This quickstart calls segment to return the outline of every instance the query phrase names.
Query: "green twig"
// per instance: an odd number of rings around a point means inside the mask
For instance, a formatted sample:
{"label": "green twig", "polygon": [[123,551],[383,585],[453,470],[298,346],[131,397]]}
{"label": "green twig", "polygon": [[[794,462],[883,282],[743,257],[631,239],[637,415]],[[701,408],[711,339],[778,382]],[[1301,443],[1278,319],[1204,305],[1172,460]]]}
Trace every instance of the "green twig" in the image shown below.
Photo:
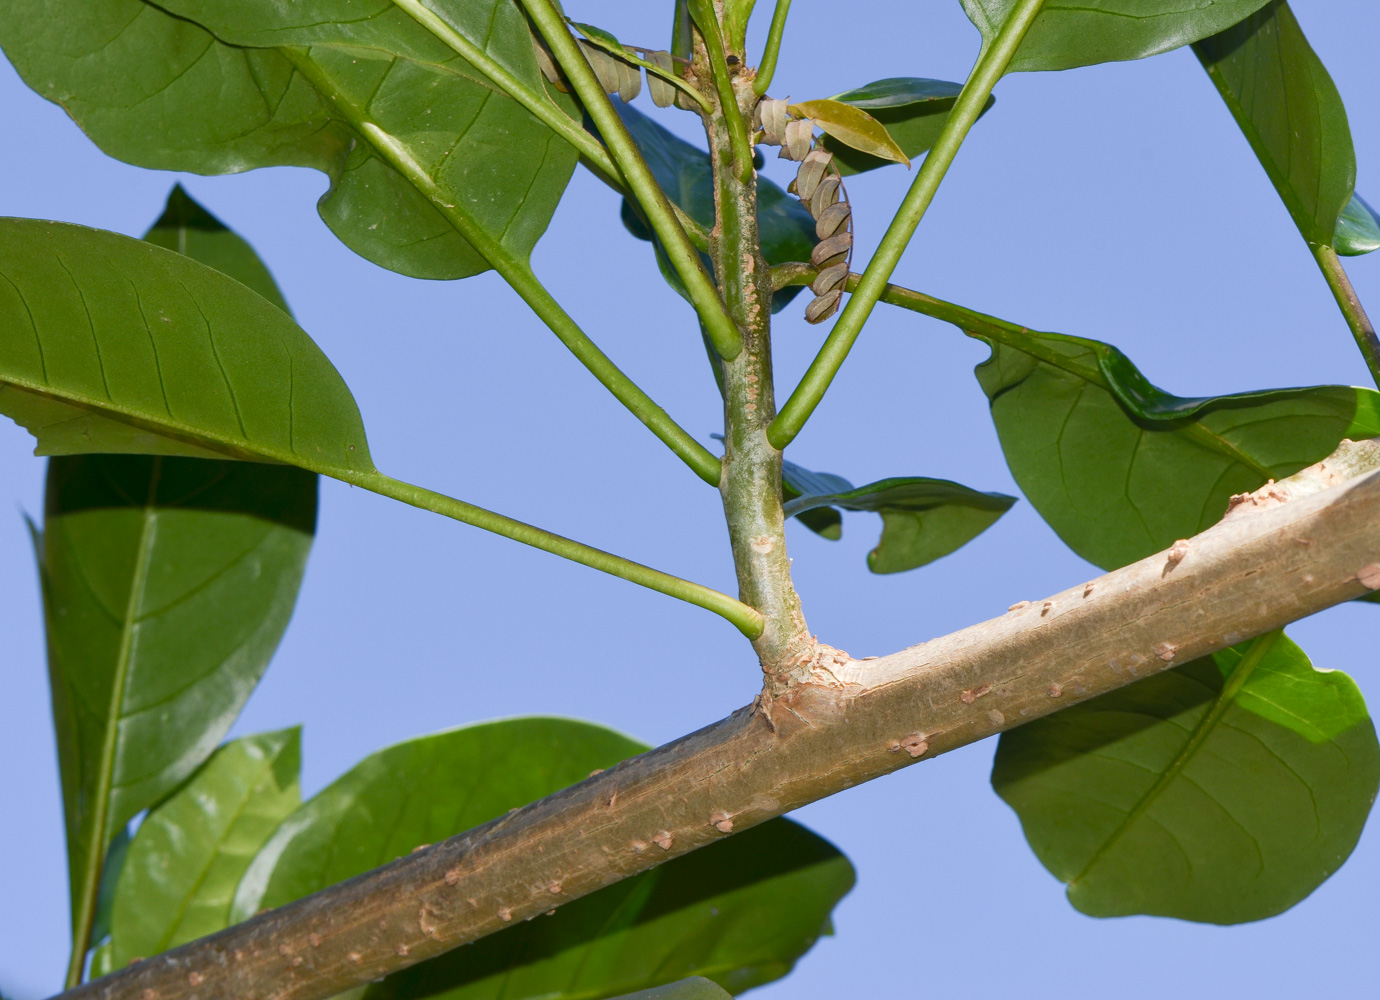
{"label": "green twig", "polygon": [[771,84],[777,65],[779,52],[790,7],[792,0],[777,0],[764,51],[757,72],[757,76],[754,85],[754,91],[759,97],[766,94]]}
{"label": "green twig", "polygon": [[1342,265],[1336,252],[1332,247],[1315,245],[1311,247],[1320,268],[1345,318],[1374,381],[1380,387],[1380,340]]}
{"label": "green twig", "polygon": [[774,447],[783,448],[797,435],[822,398],[871,313],[970,128],[981,115],[991,91],[1004,72],[1045,0],[1017,0],[1005,25],[990,46],[985,47],[916,178],[863,275],[861,282],[798,386],[771,425],[769,436]]}
{"label": "green twig", "polygon": [[728,313],[692,242],[678,221],[670,201],[663,192],[562,17],[549,0],[521,0],[524,7],[537,26],[607,144],[608,148],[644,213],[648,223],[659,238],[696,311],[723,357],[735,357],[742,347],[741,334]]}
{"label": "green twig", "polygon": [[732,623],[749,639],[756,639],[763,630],[763,618],[757,611],[725,594],[485,509],[424,488],[393,479],[377,472],[340,477],[350,483],[419,508],[430,511],[526,544],[714,612]]}
{"label": "green twig", "polygon": [[[740,182],[745,183],[751,178],[753,170],[753,152],[746,124],[739,109],[730,71],[726,61],[725,45],[717,16],[711,3],[706,0],[690,0],[689,7],[690,15],[703,36],[721,109],[727,122],[735,175]],[[724,355],[730,361],[732,356]]]}
{"label": "green twig", "polygon": [[342,99],[310,60],[287,49],[282,50],[305,77],[315,83],[323,94],[331,95],[336,111],[349,122],[380,156],[423,194],[459,235],[472,245],[600,382],[706,482],[717,487],[721,462],[662,410],[595,345],[538,280],[526,260],[519,259],[490,236],[464,209],[450,200],[402,142],[366,118],[357,107]]}

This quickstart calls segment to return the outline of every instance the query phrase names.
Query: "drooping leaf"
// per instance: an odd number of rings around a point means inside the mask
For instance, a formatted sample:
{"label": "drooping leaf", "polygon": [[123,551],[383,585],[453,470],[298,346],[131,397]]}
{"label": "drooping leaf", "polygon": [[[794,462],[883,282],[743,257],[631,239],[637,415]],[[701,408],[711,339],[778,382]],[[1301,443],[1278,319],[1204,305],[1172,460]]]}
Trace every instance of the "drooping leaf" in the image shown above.
{"label": "drooping leaf", "polygon": [[295,602],[316,522],[316,477],[297,468],[155,456],[89,455],[52,462],[49,467],[41,561],[51,686],[62,782],[73,899],[79,901],[114,834],[183,781],[215,749],[259,680],[285,628]]}
{"label": "drooping leaf", "polygon": [[872,158],[910,165],[910,160],[883,124],[856,104],[830,99],[822,99],[803,102],[791,106],[791,111],[812,120],[819,128],[838,142]]}
{"label": "drooping leaf", "polygon": [[118,885],[114,906],[111,961],[118,969],[136,958],[151,956],[226,927],[234,892],[250,861],[283,819],[299,806],[300,730],[291,729],[241,738],[221,747],[178,791],[152,811],[139,827]]}
{"label": "drooping leaf", "polygon": [[854,488],[840,477],[824,474],[813,475],[835,481],[828,492],[813,492],[790,500],[783,506],[787,517],[812,511],[840,507],[847,510],[876,512],[883,517],[882,539],[868,557],[869,568],[876,573],[891,573],[917,568],[955,551],[992,525],[1016,500],[999,493],[982,493],[950,481],[921,477],[892,478]]}
{"label": "drooping leaf", "polygon": [[[1028,841],[1041,862],[1068,887],[1068,898],[1077,909],[1094,916],[1149,914],[1223,924],[1258,920],[1280,913],[1307,896],[1344,862],[1358,840],[1380,782],[1380,753],[1373,725],[1354,691],[1341,697],[1333,675],[1313,671],[1296,647],[1282,642],[1264,656],[1276,678],[1264,681],[1247,697],[1254,675],[1236,697],[1222,673],[1242,666],[1241,650],[1195,661],[1004,733],[991,776],[996,791],[1019,815]],[[1291,727],[1276,723],[1278,676],[1288,676]],[[1295,730],[1329,734],[1316,742]]]}
{"label": "drooping leaf", "polygon": [[1332,246],[1342,212],[1352,198],[1356,168],[1351,134],[1343,101],[1328,72],[1308,42],[1287,3],[1274,0],[1239,23],[1194,45],[1194,50],[1264,168],[1304,238],[1312,245]]}
{"label": "drooping leaf", "polygon": [[[1177,48],[1228,28],[1262,7],[1267,0],[1054,0],[1047,0],[1010,64],[1007,72],[1067,69],[1104,62],[1140,59]],[[982,34],[985,44],[992,43],[1018,0],[961,0],[966,13]]]}
{"label": "drooping leaf", "polygon": [[[852,484],[842,477],[827,473],[817,473],[783,459],[782,466],[782,478],[783,500],[789,501],[804,495],[835,492],[852,488]],[[812,531],[830,540],[839,540],[842,535],[842,517],[840,512],[833,507],[823,506],[804,511],[794,516]]]}
{"label": "drooping leaf", "polygon": [[[715,220],[712,166],[706,152],[678,137],[633,107],[619,103],[615,106],[667,197],[701,225],[711,229]],[[769,265],[807,261],[816,242],[815,221],[797,199],[764,177],[758,177],[758,223],[763,253]],[[630,232],[641,240],[652,235],[625,199],[622,217]],[[684,289],[658,246],[658,263],[667,282],[684,297]],[[781,311],[800,291],[800,287],[789,287],[774,293],[773,312]],[[706,265],[712,269],[712,262],[705,256]]]}
{"label": "drooping leaf", "polygon": [[[365,992],[371,999],[425,997],[450,1000],[609,997],[695,975],[704,975],[734,992],[782,976],[825,929],[831,908],[853,883],[852,867],[832,846],[793,822],[774,820],[561,907],[554,915],[523,923],[388,978]],[[261,851],[240,884],[233,919],[278,905],[464,830],[585,778],[591,770],[607,767],[645,748],[607,729],[571,720],[532,718],[482,724],[405,742],[369,757],[290,816]]]}
{"label": "drooping leaf", "polygon": [[1380,249],[1380,215],[1358,194],[1354,193],[1338,219],[1333,245],[1339,255],[1358,256]]}
{"label": "drooping leaf", "polygon": [[1205,529],[1223,516],[1232,495],[1255,490],[1271,479],[1281,479],[1329,455],[1343,438],[1358,439],[1380,435],[1380,395],[1373,390],[1336,386],[1276,390],[1203,398],[1179,398],[1154,387],[1118,349],[1096,341],[1011,327],[981,335],[992,347],[992,356],[975,370],[986,393],[1007,462],[1024,494],[1072,550],[1104,569],[1125,565]]}
{"label": "drooping leaf", "polygon": [[[921,78],[886,78],[834,96],[832,100],[864,110],[882,125],[907,157],[914,158],[929,150],[933,146],[962,87],[957,83]],[[822,144],[835,155],[834,162],[841,174],[847,176],[884,166],[893,161],[869,155],[852,148],[827,135]],[[983,110],[983,114],[993,106],[996,98],[989,96]]]}
{"label": "drooping leaf", "polygon": [[126,453],[226,457],[286,463],[336,475],[373,471],[356,404],[335,369],[305,333],[281,310],[240,283],[182,255],[112,233],[38,220],[0,219],[0,411],[29,429],[38,440],[37,454]]}
{"label": "drooping leaf", "polygon": [[734,1000],[730,995],[712,981],[699,977],[692,977],[677,982],[624,995],[616,1000]]}
{"label": "drooping leaf", "polygon": [[[545,228],[575,166],[576,151],[512,99],[488,86],[483,76],[388,0],[304,0],[290,4],[253,0],[48,0],[13,0],[0,6],[0,44],[27,83],[43,96],[62,105],[105,152],[138,166],[219,174],[272,165],[308,166],[326,172],[332,185],[318,205],[323,220],[351,249],[380,265],[419,278],[460,278],[489,269],[488,253],[525,261]],[[439,15],[532,89],[571,113],[573,102],[543,89],[525,16],[511,0],[437,4]]]}

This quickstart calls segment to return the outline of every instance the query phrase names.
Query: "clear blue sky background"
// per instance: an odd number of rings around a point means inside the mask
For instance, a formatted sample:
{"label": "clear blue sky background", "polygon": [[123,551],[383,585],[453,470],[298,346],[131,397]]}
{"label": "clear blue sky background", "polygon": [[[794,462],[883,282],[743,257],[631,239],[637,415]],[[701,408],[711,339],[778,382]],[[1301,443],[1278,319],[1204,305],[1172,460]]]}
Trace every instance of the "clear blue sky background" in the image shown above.
{"label": "clear blue sky background", "polygon": [[[972,133],[900,268],[898,281],[1034,327],[1105,339],[1123,348],[1156,383],[1187,396],[1321,382],[1367,384],[1366,372],[1301,239],[1190,51],[1147,61],[1004,79],[995,108]],[[56,107],[35,96],[0,60],[0,214],[66,220],[137,235],[155,218],[174,179],[253,242],[271,266],[299,319],[340,369],[362,408],[377,463],[386,471],[728,590],[733,578],[718,500],[579,367],[493,274],[453,284],[412,281],[371,266],[333,239],[313,210],[326,180],[306,170],[274,169],[226,179],[145,172],[105,158]],[[730,626],[708,614],[492,536],[326,481],[319,536],[292,626],[236,734],[305,723],[305,790],[311,794],[367,753],[409,736],[499,716],[550,712],[591,719],[658,743],[713,721],[752,698],[759,681],[750,651]],[[858,866],[859,885],[836,912],[837,936],[823,941],[766,998],[1024,993],[1065,999],[1369,994],[1376,982],[1380,837],[1374,823],[1341,873],[1285,916],[1226,929],[1142,917],[1098,922],[1075,913],[1026,846],[1014,816],[988,788],[992,740],[803,809],[797,817],[841,846]],[[68,933],[62,835],[38,596],[21,511],[39,512],[43,466],[22,430],[1,422],[0,451],[0,989],[26,1000],[58,989]],[[972,370],[987,352],[949,327],[882,306],[790,458],[861,482],[892,475],[932,475],[1016,494]],[[944,633],[1085,579],[1091,573],[1023,503],[973,544],[933,566],[899,576],[870,576],[864,561],[880,526],[872,515],[851,515],[839,544],[791,526],[789,540],[811,627],[854,655],[881,654]],[[581,171],[535,256],[536,270],[606,350],[685,426],[706,440],[722,421],[693,318],[659,280],[649,249],[622,232],[615,195]],[[806,100],[895,74],[962,80],[979,42],[956,0],[796,1],[775,92]],[[1380,7],[1371,0],[1295,0],[1294,9],[1348,101],[1363,192],[1380,199]],[[1380,607],[1351,605],[1327,612],[1290,629],[1319,666],[1349,670],[1380,705],[1374,642]],[[611,28],[629,44],[666,45],[669,4],[660,0],[566,0],[570,14]],[[863,260],[910,179],[894,167],[851,182]],[[804,325],[799,305],[779,319],[778,380],[790,386],[824,334]],[[1380,255],[1349,263],[1361,297],[1380,313]],[[693,138],[694,119],[662,112],[670,127]],[[772,160],[765,171],[784,185],[790,174]]]}

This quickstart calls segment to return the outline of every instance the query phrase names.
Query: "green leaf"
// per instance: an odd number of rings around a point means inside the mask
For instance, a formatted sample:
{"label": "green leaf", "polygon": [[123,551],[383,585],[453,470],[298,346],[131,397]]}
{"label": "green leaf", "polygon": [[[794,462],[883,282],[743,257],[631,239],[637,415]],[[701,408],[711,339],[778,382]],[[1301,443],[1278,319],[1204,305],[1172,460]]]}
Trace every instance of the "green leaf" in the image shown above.
{"label": "green leaf", "polygon": [[[0,43],[27,84],[64,108],[105,152],[138,166],[212,174],[276,165],[307,166],[326,172],[332,185],[317,205],[324,221],[351,249],[382,266],[419,278],[460,278],[488,270],[492,254],[525,261],[545,228],[574,169],[577,152],[515,101],[487,86],[482,75],[387,0],[303,0],[289,4],[243,0],[164,0],[157,6],[137,0],[12,0],[0,6]],[[435,4],[439,15],[530,88],[573,114],[571,99],[547,93],[540,78],[525,17],[511,0]]]}
{"label": "green leaf", "polygon": [[1102,568],[1119,567],[1161,550],[1212,525],[1226,512],[1231,495],[1251,491],[1327,457],[1342,439],[1380,436],[1380,395],[1372,390],[1338,386],[1286,389],[1199,398],[1176,397],[1155,387],[1114,347],[1094,340],[1011,328],[979,335],[992,345],[993,355],[975,370],[988,399],[1007,462],[1024,494],[1072,550]]}
{"label": "green leaf", "polygon": [[118,880],[125,864],[132,837],[128,824],[116,833],[108,849],[102,867],[98,890],[95,916],[92,925],[90,940],[95,943],[105,941],[110,937],[112,914]]}
{"label": "green leaf", "polygon": [[[1139,59],[1177,48],[1228,28],[1262,7],[1266,0],[1047,0],[1008,68],[1008,72],[1067,69],[1104,62]],[[961,0],[966,13],[983,35],[984,45],[991,44],[1018,0]]]}
{"label": "green leaf", "polygon": [[[1340,732],[1330,673],[1305,676],[1292,664],[1274,664],[1295,686],[1290,706],[1311,731],[1333,733],[1318,743],[1246,707],[1261,707],[1261,699],[1235,696],[1211,657],[1160,674],[1005,733],[999,745],[991,779],[996,791],[1019,815],[1028,841],[1041,862],[1067,886],[1074,907],[1095,917],[1148,914],[1223,924],[1262,919],[1282,912],[1306,897],[1345,861],[1358,840],[1380,782],[1380,752],[1372,723],[1364,714]],[[1291,645],[1266,654],[1266,662],[1300,656]]]}
{"label": "green leaf", "polygon": [[[782,466],[782,479],[783,499],[789,501],[804,495],[834,492],[851,489],[853,484],[842,477],[827,473],[817,473],[783,459]],[[830,540],[839,540],[842,535],[842,515],[832,507],[817,507],[794,515],[798,520],[812,531]]]}
{"label": "green leaf", "polygon": [[[1314,743],[1322,743],[1336,738],[1369,718],[1364,699],[1354,680],[1344,672],[1316,669],[1305,653],[1289,638],[1282,635],[1253,669],[1235,696],[1235,704],[1278,725],[1290,729]],[[1240,665],[1244,647],[1232,647],[1212,655],[1225,682]]]}
{"label": "green leaf", "polygon": [[1353,195],[1356,169],[1351,133],[1342,99],[1323,64],[1309,44],[1287,3],[1274,0],[1238,24],[1194,45],[1194,50],[1234,117],[1305,239],[1312,245],[1332,246],[1341,213]]}
{"label": "green leaf", "polygon": [[[962,87],[960,84],[930,79],[905,77],[883,79],[835,96],[831,99],[864,110],[882,125],[907,157],[914,158],[929,150],[933,146]],[[841,174],[847,176],[884,166],[893,161],[869,155],[850,147],[826,134],[823,145],[836,155],[834,161]],[[996,101],[990,95],[981,113],[986,113]]]}
{"label": "green leaf", "polygon": [[811,119],[820,129],[837,141],[870,157],[910,165],[910,160],[881,123],[856,105],[831,99],[819,99],[792,105],[790,109],[792,113]]}
{"label": "green leaf", "polygon": [[250,861],[282,820],[299,806],[300,732],[297,728],[242,738],[221,747],[177,792],[150,812],[135,837],[115,895],[111,961],[117,969],[140,957],[152,956],[228,926],[233,893]]}
{"label": "green leaf", "polygon": [[869,568],[876,573],[891,573],[917,568],[955,551],[992,525],[1016,500],[999,493],[982,493],[950,481],[921,477],[890,478],[855,488],[839,477],[827,476],[843,488],[824,493],[812,493],[789,500],[783,507],[787,517],[818,509],[840,507],[847,510],[876,512],[883,517],[882,539],[868,557]]}
{"label": "green leaf", "polygon": [[1380,215],[1358,194],[1354,193],[1338,219],[1333,245],[1339,255],[1358,256],[1380,249]]}
{"label": "green leaf", "polygon": [[164,457],[91,455],[55,461],[49,466],[40,570],[44,588],[50,676],[63,791],[74,914],[92,890],[92,876],[114,834],[183,781],[216,747],[262,675],[291,615],[315,527],[317,478],[296,468]]}
{"label": "green leaf", "polygon": [[732,996],[708,979],[693,977],[670,984],[624,995],[616,1000],[733,1000]]}
{"label": "green leaf", "polygon": [[[782,976],[825,929],[831,908],[853,884],[852,866],[832,846],[795,823],[776,819],[561,907],[553,916],[525,922],[386,979],[366,992],[368,998],[563,998],[593,1000],[700,974],[735,992]],[[370,756],[290,816],[263,848],[240,885],[232,920],[281,904],[394,859],[422,843],[434,843],[567,786],[644,749],[630,739],[594,725],[561,719],[529,718],[482,724],[412,740]]]}
{"label": "green leaf", "polygon": [[358,409],[338,373],[307,335],[281,310],[240,283],[179,254],[112,233],[38,220],[0,219],[0,411],[29,429],[38,440],[37,454],[140,453],[238,458],[291,464],[340,476],[373,470]]}
{"label": "green leaf", "polygon": [[268,269],[249,244],[188,195],[178,183],[170,193],[163,213],[144,236],[144,240],[191,258],[239,281],[290,315],[291,311]]}
{"label": "green leaf", "polygon": [[[707,230],[715,225],[715,215],[712,168],[708,153],[678,137],[630,105],[617,103],[616,108],[667,197]],[[814,220],[800,202],[765,177],[758,177],[758,222],[763,254],[770,266],[791,262],[807,262],[817,239]],[[622,217],[630,232],[639,239],[647,239],[651,234],[628,201],[624,199]],[[658,246],[658,263],[667,282],[684,298],[684,289]],[[774,293],[773,312],[781,311],[802,289],[794,286]],[[712,268],[712,262],[705,256],[706,266]]]}

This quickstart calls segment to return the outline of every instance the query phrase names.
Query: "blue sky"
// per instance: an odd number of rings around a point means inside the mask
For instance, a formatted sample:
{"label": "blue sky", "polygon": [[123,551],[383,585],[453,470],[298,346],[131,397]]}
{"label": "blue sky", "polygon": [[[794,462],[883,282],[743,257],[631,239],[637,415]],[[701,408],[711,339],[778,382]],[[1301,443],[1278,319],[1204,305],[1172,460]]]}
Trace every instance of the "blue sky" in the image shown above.
{"label": "blue sky", "polygon": [[[1146,61],[1004,79],[994,108],[972,133],[899,269],[897,281],[1030,326],[1115,342],[1158,384],[1185,396],[1327,382],[1367,385],[1368,377],[1327,289],[1270,185],[1192,54],[1185,49]],[[57,108],[36,97],[0,60],[0,99],[7,139],[0,161],[0,214],[67,220],[137,235],[156,217],[175,179],[254,244],[273,270],[299,320],[337,365],[359,402],[381,469],[725,590],[734,579],[718,499],[598,386],[492,273],[457,284],[413,281],[375,268],[339,244],[314,214],[324,176],[285,168],[215,179],[138,170],[104,157]],[[759,680],[751,652],[731,626],[706,613],[515,544],[333,482],[323,482],[321,528],[296,614],[271,669],[234,730],[239,734],[304,723],[304,790],[311,794],[367,753],[409,736],[492,717],[546,713],[590,718],[656,744],[713,721],[752,698]],[[982,997],[1013,989],[1071,1000],[1093,997],[1363,995],[1376,976],[1380,842],[1374,823],[1341,873],[1283,917],[1225,929],[1147,918],[1095,921],[1072,911],[987,783],[993,740],[818,803],[795,815],[850,854],[860,883],[835,913],[836,937],[822,941],[789,978],[756,994],[764,999],[927,994]],[[21,511],[39,512],[43,469],[25,432],[0,421],[0,803],[0,989],[27,1000],[59,987],[68,932],[61,821],[36,583]],[[789,458],[858,481],[926,474],[1017,495],[972,370],[987,350],[940,323],[881,307]],[[1087,578],[1090,572],[1022,502],[976,542],[930,567],[897,576],[870,576],[864,563],[880,522],[853,514],[837,544],[792,525],[788,540],[811,629],[856,656],[885,653],[953,630]],[[536,271],[610,355],[706,444],[721,420],[693,318],[660,280],[647,247],[624,234],[614,194],[581,171],[534,257]],[[898,74],[962,80],[977,51],[977,36],[955,0],[796,1],[774,92],[800,101]],[[1363,193],[1380,199],[1380,66],[1374,58],[1380,8],[1367,0],[1295,0],[1293,7],[1348,103]],[[1380,703],[1380,675],[1371,643],[1380,607],[1346,605],[1289,629],[1319,666],[1347,670]],[[669,4],[644,0],[566,0],[570,15],[608,27],[628,44],[665,45]],[[851,181],[860,261],[875,243],[910,176],[898,166]],[[802,301],[780,318],[775,339],[778,381],[788,387],[805,368],[823,333],[800,320]],[[1380,314],[1380,255],[1347,263],[1362,298]],[[693,139],[694,119],[662,112],[662,122]],[[772,160],[765,172],[784,185],[790,173]]]}

